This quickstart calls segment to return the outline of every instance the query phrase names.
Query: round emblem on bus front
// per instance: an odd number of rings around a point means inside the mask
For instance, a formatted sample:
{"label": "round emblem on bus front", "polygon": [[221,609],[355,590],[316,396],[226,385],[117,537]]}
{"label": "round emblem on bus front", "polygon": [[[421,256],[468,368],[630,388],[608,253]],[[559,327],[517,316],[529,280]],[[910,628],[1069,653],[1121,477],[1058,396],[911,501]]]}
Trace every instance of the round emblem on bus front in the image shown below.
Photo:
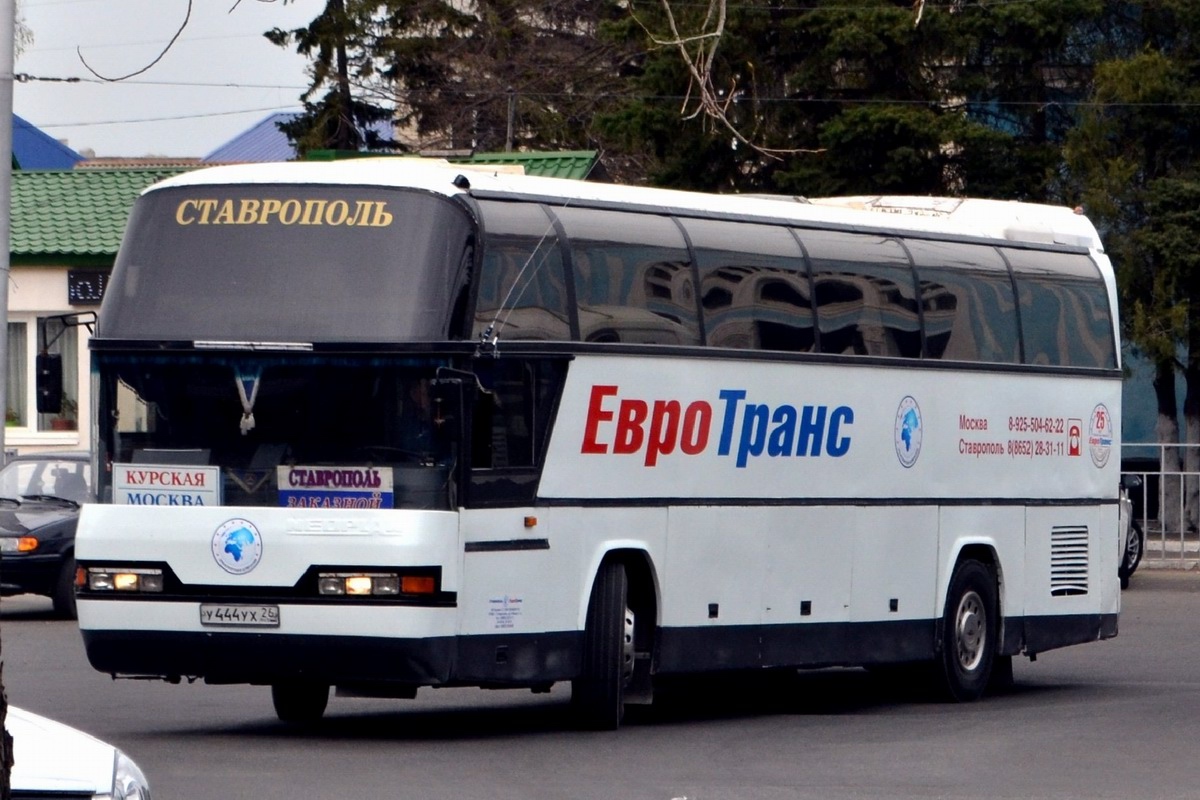
{"label": "round emblem on bus front", "polygon": [[235,575],[245,574],[254,569],[261,559],[263,547],[261,535],[253,523],[245,519],[235,518],[225,522],[215,532],[212,539],[212,554],[217,564],[226,571]]}
{"label": "round emblem on bus front", "polygon": [[915,464],[920,454],[922,440],[923,424],[919,407],[916,400],[910,396],[905,396],[900,403],[895,417],[894,440],[896,453],[901,465],[908,469]]}

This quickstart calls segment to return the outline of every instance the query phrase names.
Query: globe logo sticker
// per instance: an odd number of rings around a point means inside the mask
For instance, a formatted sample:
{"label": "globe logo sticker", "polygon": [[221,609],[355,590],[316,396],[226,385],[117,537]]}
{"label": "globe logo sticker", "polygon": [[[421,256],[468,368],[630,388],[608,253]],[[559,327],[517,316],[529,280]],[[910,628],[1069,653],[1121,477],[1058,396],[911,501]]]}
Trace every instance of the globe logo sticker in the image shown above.
{"label": "globe logo sticker", "polygon": [[896,453],[901,465],[908,469],[915,464],[919,456],[922,442],[923,424],[919,407],[915,399],[910,396],[905,396],[900,403],[895,417],[894,440]]}
{"label": "globe logo sticker", "polygon": [[246,574],[257,566],[262,556],[262,537],[254,524],[245,519],[235,518],[224,523],[216,531],[212,539],[212,554],[217,564],[227,572],[236,575]]}

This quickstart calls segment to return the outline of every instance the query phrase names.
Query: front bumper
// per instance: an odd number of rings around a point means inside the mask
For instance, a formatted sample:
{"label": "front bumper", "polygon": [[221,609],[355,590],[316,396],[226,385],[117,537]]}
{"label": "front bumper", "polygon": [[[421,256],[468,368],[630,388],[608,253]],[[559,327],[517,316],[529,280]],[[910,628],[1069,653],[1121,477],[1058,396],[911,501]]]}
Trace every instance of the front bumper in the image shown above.
{"label": "front bumper", "polygon": [[5,554],[0,559],[0,593],[7,595],[26,593],[43,594],[47,595],[53,592],[64,562],[64,554]]}
{"label": "front bumper", "polygon": [[199,677],[209,683],[269,684],[298,678],[331,684],[370,682],[392,682],[416,685],[440,685],[449,682],[455,653],[454,637],[412,639],[363,636],[317,636],[305,634],[102,630],[83,630],[83,639],[89,661],[96,670],[124,677],[155,677],[170,680]]}

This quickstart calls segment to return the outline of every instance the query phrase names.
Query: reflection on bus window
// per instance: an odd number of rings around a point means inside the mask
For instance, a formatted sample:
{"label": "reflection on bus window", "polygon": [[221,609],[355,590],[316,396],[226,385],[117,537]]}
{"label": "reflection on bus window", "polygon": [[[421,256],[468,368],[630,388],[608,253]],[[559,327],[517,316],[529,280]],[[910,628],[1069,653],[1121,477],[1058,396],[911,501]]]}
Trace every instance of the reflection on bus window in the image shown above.
{"label": "reflection on bus window", "polygon": [[714,347],[795,352],[819,351],[832,354],[939,359],[983,363],[1020,363],[1023,337],[1026,364],[1112,368],[1117,358],[1105,290],[1094,263],[1084,254],[908,237],[903,245],[894,236],[808,229],[724,220],[681,218],[580,207],[554,208],[532,203],[479,201],[486,223],[486,242],[476,292],[474,336],[490,331],[502,338],[677,345],[700,344],[696,276],[707,344]]}
{"label": "reflection on bus window", "polygon": [[689,255],[681,234],[672,219],[657,216],[566,207],[553,209],[565,230],[570,246],[579,316],[580,336],[583,341],[687,345],[700,344],[695,292]]}
{"label": "reflection on bus window", "polygon": [[1002,363],[1020,363],[1019,333],[1011,279],[1006,265],[993,247],[925,240],[908,240],[907,245],[917,267],[926,334],[927,358]]}
{"label": "reflection on bus window", "polygon": [[798,245],[785,228],[705,220],[683,220],[693,245],[700,274],[701,298],[707,341],[710,346],[742,349],[811,352],[815,344],[809,275]]}
{"label": "reflection on bus window", "polygon": [[551,221],[538,205],[486,202],[482,204],[486,215],[487,235],[477,297],[473,337],[489,332],[506,339],[543,340],[566,340],[571,338],[567,295],[561,254]]}
{"label": "reflection on bus window", "polygon": [[903,248],[894,239],[830,231],[799,231],[810,256],[814,274],[816,306],[822,352],[827,353],[920,358],[922,353],[920,319],[912,269]]}
{"label": "reflection on bus window", "polygon": [[1025,349],[1025,363],[1042,365],[1113,368],[1117,365],[1112,324],[1105,287],[1095,266],[1086,255],[1007,248],[1003,251],[1011,264],[1017,282]]}

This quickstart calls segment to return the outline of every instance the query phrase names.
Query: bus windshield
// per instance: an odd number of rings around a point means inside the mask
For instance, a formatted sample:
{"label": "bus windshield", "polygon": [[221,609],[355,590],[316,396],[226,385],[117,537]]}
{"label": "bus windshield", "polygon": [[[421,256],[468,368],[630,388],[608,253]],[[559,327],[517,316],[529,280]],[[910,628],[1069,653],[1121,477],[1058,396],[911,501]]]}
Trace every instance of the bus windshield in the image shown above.
{"label": "bus windshield", "polygon": [[470,221],[460,207],[430,194],[375,187],[291,185],[209,186],[154,190],[140,197],[131,215],[128,234],[118,256],[98,324],[100,335],[114,339],[285,342],[389,342],[446,339],[448,322],[469,262]]}
{"label": "bus windshield", "polygon": [[[282,360],[277,357],[202,355],[184,358],[97,353],[100,378],[100,461],[111,468],[103,470],[99,495],[104,501],[129,504],[178,504],[248,506],[401,508],[450,508],[460,404],[457,393],[438,380],[435,360],[393,357],[355,358],[312,356]],[[187,492],[188,486],[163,487],[137,477],[153,473],[137,466],[195,466],[197,478],[172,478],[177,484],[204,480],[204,469],[210,469],[208,492]]]}

